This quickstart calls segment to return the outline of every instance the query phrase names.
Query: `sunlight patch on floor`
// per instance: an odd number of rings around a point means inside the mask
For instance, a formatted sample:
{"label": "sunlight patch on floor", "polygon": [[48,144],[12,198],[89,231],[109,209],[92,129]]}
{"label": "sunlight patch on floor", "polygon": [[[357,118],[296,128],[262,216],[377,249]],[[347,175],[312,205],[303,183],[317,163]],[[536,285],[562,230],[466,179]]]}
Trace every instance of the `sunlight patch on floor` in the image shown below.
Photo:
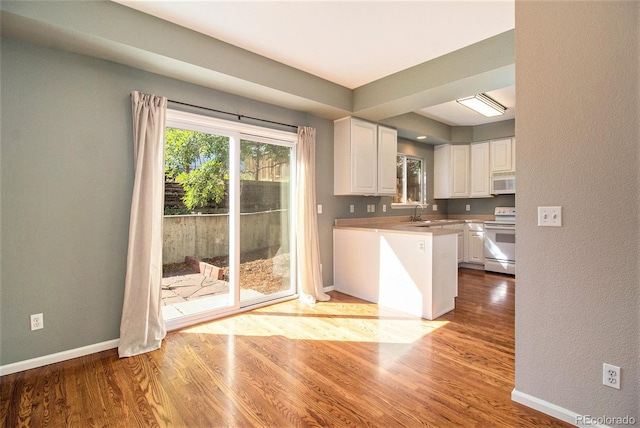
{"label": "sunlight patch on floor", "polygon": [[241,316],[225,318],[182,330],[183,333],[200,334],[212,334],[238,336],[281,336],[297,340],[346,341],[381,343],[400,343],[409,344],[427,335],[448,323],[448,321],[430,321],[396,311],[381,308],[374,304],[350,303],[333,303],[329,301],[316,303],[315,305],[305,305],[299,302],[290,302],[259,309]]}

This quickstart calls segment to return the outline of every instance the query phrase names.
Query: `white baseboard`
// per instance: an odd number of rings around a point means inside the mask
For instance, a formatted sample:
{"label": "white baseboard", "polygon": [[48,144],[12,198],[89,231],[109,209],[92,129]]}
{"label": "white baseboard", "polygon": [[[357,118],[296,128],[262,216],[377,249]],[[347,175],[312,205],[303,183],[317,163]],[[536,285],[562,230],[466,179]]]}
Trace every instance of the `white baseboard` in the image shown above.
{"label": "white baseboard", "polygon": [[48,355],[14,363],[0,366],[0,376],[2,376],[43,366],[103,351],[119,347],[119,339],[115,339],[108,341],[99,343]]}
{"label": "white baseboard", "polygon": [[334,286],[333,285],[329,286],[323,287],[324,292],[327,292],[334,291]]}
{"label": "white baseboard", "polygon": [[[535,397],[518,391],[514,389],[511,395],[511,399],[516,402],[566,422],[575,426],[585,426],[585,424],[578,424],[579,418],[581,415]],[[607,428],[607,425],[593,425],[589,424],[590,427],[598,427]]]}

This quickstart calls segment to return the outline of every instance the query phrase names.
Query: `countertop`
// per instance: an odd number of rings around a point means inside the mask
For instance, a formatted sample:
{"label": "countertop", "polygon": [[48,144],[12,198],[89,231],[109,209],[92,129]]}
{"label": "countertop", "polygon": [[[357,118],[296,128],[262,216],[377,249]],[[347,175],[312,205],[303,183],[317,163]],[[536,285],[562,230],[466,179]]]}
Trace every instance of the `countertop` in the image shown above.
{"label": "countertop", "polygon": [[441,226],[454,224],[475,223],[482,223],[486,220],[482,218],[476,218],[460,219],[462,218],[448,219],[437,218],[433,219],[427,219],[415,222],[410,222],[410,216],[401,216],[397,217],[382,217],[370,218],[336,219],[334,229],[349,229],[391,232],[404,233],[438,235],[455,234],[459,233],[459,229],[441,228],[436,226]]}

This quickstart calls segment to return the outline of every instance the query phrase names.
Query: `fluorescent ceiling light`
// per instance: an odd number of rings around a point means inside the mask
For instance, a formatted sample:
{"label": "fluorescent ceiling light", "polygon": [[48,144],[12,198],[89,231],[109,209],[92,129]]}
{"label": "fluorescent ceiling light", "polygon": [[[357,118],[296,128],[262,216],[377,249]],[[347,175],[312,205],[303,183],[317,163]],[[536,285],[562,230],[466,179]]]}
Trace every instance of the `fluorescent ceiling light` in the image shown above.
{"label": "fluorescent ceiling light", "polygon": [[427,136],[423,135],[419,136],[417,136],[416,139],[419,140],[423,140],[427,139]]}
{"label": "fluorescent ceiling light", "polygon": [[487,117],[492,117],[505,114],[507,108],[502,105],[485,94],[481,93],[474,96],[455,100],[459,103]]}

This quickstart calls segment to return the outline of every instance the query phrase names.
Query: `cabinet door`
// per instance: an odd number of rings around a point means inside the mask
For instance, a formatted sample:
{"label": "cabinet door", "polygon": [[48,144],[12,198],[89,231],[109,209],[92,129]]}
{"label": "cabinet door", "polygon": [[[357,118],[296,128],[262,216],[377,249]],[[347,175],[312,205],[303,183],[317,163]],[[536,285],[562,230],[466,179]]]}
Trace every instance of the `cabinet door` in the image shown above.
{"label": "cabinet door", "polygon": [[462,233],[458,233],[458,249],[457,247],[458,263],[459,263],[463,262],[464,256],[464,234]]}
{"label": "cabinet door", "polygon": [[516,139],[515,137],[511,139],[512,141],[511,147],[512,155],[512,163],[511,168],[512,166],[512,171],[515,171],[516,169]]}
{"label": "cabinet door", "polygon": [[450,165],[450,145],[439,145],[434,148],[434,198],[439,199],[450,198],[449,186],[450,174],[449,175]]}
{"label": "cabinet door", "polygon": [[451,148],[451,173],[450,178],[451,192],[450,197],[468,197],[470,192],[469,191],[469,145],[453,145]]}
{"label": "cabinet door", "polygon": [[376,191],[377,183],[377,125],[367,122],[357,120],[353,119],[351,125],[351,191],[354,193],[373,195]]}
{"label": "cabinet door", "polygon": [[397,146],[397,131],[394,129],[378,126],[377,141],[378,139],[378,160],[377,167],[378,173],[377,190],[377,194],[382,195],[395,195],[396,191],[396,168]]}
{"label": "cabinet door", "polygon": [[484,264],[484,232],[469,231],[469,235],[468,258],[468,262],[475,263]]}
{"label": "cabinet door", "polygon": [[489,157],[490,151],[489,142],[484,142],[486,143],[471,144],[471,167],[470,171],[471,178],[470,197],[479,197],[490,196],[490,170]]}
{"label": "cabinet door", "polygon": [[491,172],[504,172],[513,170],[512,159],[512,138],[507,139],[493,140],[490,143],[490,148],[491,152],[490,154]]}

